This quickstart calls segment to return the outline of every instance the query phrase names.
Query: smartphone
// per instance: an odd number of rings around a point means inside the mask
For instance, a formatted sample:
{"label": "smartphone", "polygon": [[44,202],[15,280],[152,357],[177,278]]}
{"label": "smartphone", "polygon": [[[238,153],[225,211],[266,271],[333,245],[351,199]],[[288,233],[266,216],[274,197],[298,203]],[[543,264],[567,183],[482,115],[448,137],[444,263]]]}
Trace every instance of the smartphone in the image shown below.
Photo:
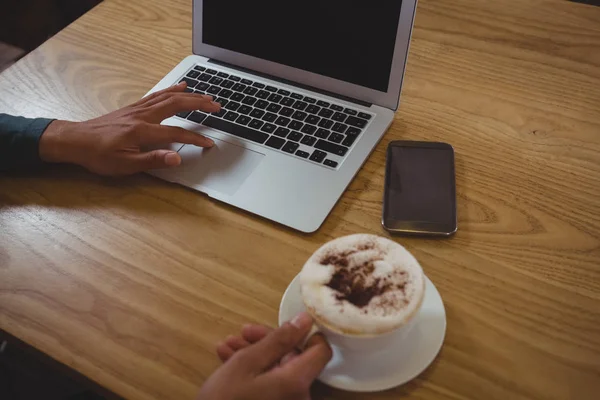
{"label": "smartphone", "polygon": [[448,236],[454,234],[457,229],[454,148],[450,144],[435,142],[404,141],[394,141],[389,144],[387,151],[382,223],[384,228],[390,232],[413,235]]}

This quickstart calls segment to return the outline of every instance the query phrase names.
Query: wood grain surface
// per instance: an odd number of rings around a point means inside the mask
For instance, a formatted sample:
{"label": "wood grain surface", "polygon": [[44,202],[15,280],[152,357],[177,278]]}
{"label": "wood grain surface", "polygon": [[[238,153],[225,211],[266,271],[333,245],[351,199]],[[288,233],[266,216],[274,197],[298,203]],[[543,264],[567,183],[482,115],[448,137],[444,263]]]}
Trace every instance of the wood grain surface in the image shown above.
{"label": "wood grain surface", "polygon": [[[207,198],[201,194],[143,175],[117,180],[98,178],[71,166],[56,166],[37,174],[0,175],[0,327],[129,399],[192,399],[200,385],[219,366],[213,344],[249,321],[275,325],[281,294],[311,253],[325,240],[362,231],[385,235],[380,223],[386,145],[396,139],[446,141],[456,149],[459,232],[449,240],[394,238],[416,255],[444,298],[448,320],[447,338],[438,359],[419,377],[405,386],[377,394],[351,394],[316,385],[315,399],[598,399],[600,384],[600,8],[564,1],[530,0],[420,0],[400,109],[392,126],[319,231],[312,235],[303,235]],[[191,5],[189,0],[107,0],[0,76],[0,112],[78,120],[89,119],[138,99],[191,50]]]}

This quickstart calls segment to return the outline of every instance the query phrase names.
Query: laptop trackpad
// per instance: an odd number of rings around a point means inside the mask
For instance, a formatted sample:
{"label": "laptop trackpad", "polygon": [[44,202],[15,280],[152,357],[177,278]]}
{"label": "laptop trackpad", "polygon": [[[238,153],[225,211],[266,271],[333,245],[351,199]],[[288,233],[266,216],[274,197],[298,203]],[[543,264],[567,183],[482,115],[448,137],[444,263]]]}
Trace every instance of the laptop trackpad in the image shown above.
{"label": "laptop trackpad", "polygon": [[202,191],[208,190],[208,195],[213,190],[232,197],[263,159],[263,154],[223,141],[213,138],[215,145],[211,148],[205,149],[190,145],[184,146],[178,151],[182,158],[182,164],[177,169],[177,181]]}

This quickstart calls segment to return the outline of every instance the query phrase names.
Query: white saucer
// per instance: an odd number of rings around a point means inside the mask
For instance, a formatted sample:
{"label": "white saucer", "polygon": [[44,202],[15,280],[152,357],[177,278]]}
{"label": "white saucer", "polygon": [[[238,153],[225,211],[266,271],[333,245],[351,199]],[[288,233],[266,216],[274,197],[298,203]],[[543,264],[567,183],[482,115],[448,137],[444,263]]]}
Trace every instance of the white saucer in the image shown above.
{"label": "white saucer", "polygon": [[[374,353],[342,353],[336,346],[332,346],[333,352],[333,357],[320,376],[318,380],[335,388],[357,392],[371,392],[389,389],[403,384],[413,379],[427,368],[435,358],[441,348],[444,339],[446,328],[446,318],[444,306],[440,294],[430,280],[426,277],[426,293],[422,307],[416,317],[416,323],[407,335],[385,351]],[[280,306],[279,317],[280,325],[306,309],[301,298],[299,280],[297,275],[284,293]]]}

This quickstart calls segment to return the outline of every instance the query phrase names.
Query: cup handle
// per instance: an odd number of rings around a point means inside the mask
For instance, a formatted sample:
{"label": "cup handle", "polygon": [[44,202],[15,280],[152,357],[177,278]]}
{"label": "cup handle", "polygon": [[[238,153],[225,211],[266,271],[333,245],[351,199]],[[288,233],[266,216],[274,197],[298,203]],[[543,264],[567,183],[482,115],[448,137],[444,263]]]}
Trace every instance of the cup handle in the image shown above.
{"label": "cup handle", "polygon": [[322,332],[320,328],[315,324],[313,322],[313,324],[309,332],[303,341],[301,348],[303,350],[306,346],[311,337],[316,334]]}

